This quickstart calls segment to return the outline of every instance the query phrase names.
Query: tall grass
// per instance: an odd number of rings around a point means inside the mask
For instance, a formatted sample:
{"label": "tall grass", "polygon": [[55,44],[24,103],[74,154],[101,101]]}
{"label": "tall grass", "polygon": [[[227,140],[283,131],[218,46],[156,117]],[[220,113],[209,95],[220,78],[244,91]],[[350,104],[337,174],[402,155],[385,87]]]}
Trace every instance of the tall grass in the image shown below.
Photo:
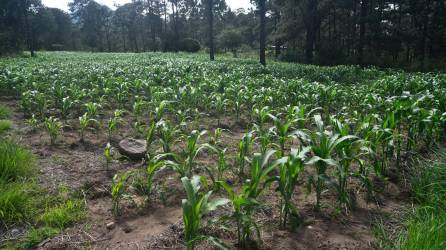
{"label": "tall grass", "polygon": [[30,216],[33,208],[32,201],[32,191],[36,189],[34,182],[26,179],[35,175],[35,172],[32,154],[27,150],[9,140],[4,140],[0,142],[0,226],[21,222]]}
{"label": "tall grass", "polygon": [[393,248],[408,250],[420,250],[424,249],[429,250],[446,249],[446,149],[441,149],[434,155],[434,159],[430,161],[421,162],[414,167],[412,175],[410,179],[411,190],[415,203],[415,210],[408,216],[404,226],[407,229],[401,235],[397,241],[393,243]]}
{"label": "tall grass", "polygon": [[446,249],[446,149],[440,149],[433,153],[430,158],[432,160],[422,160],[413,166],[411,176],[409,180],[413,199],[414,199],[414,209],[404,216],[403,216],[401,224],[395,226],[403,229],[396,235],[391,235],[391,231],[386,227],[384,222],[388,218],[383,218],[374,225],[373,230],[376,238],[375,249],[425,250],[435,250]]}
{"label": "tall grass", "polygon": [[24,178],[33,176],[35,173],[34,162],[34,158],[31,152],[12,141],[7,139],[0,141],[0,181],[4,182],[4,183],[17,181]]}
{"label": "tall grass", "polygon": [[407,223],[407,233],[402,240],[402,244],[401,249],[415,250],[424,249],[446,249],[446,150],[443,149],[437,152],[437,153],[434,161],[424,162],[415,168],[415,173],[411,179],[411,188],[416,202],[418,206]]}
{"label": "tall grass", "polygon": [[9,110],[10,109],[2,105],[0,105],[0,120],[1,120],[9,118],[11,111]]}
{"label": "tall grass", "polygon": [[12,125],[12,123],[10,121],[6,120],[0,120],[0,135],[6,131],[10,129],[11,129]]}

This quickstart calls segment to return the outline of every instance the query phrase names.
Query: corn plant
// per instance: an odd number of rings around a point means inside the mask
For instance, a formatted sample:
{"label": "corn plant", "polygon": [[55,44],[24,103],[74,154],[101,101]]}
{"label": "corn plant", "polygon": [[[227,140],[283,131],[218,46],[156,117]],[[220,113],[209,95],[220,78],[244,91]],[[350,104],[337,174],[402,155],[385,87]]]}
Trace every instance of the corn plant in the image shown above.
{"label": "corn plant", "polygon": [[250,133],[246,133],[242,138],[239,143],[239,152],[237,158],[239,168],[238,174],[239,176],[241,180],[244,175],[244,170],[246,162],[247,161],[249,161],[248,155],[254,142],[253,135],[250,131]]}
{"label": "corn plant", "polygon": [[101,108],[101,105],[97,103],[91,102],[89,102],[84,105],[86,109],[86,112],[89,116],[89,118],[93,118],[93,119],[97,117],[99,108]]}
{"label": "corn plant", "polygon": [[162,120],[157,124],[159,134],[159,138],[162,145],[163,151],[165,154],[169,154],[172,152],[171,149],[173,143],[174,143],[176,136],[179,132],[179,130],[175,127],[171,127],[166,121]]}
{"label": "corn plant", "polygon": [[51,116],[51,117],[45,119],[44,121],[45,127],[50,137],[51,146],[55,144],[58,137],[61,129],[62,127],[62,123],[56,118]]}
{"label": "corn plant", "polygon": [[171,103],[169,102],[164,100],[159,103],[158,107],[155,108],[155,110],[154,114],[151,114],[151,119],[152,119],[157,123],[161,121],[167,110],[168,106]]}
{"label": "corn plant", "polygon": [[333,156],[337,146],[344,141],[356,138],[353,136],[341,136],[326,130],[324,124],[320,115],[315,115],[314,120],[317,127],[317,131],[313,132],[311,136],[311,149],[314,155],[307,164],[315,166],[315,173],[309,177],[308,186],[307,186],[310,192],[313,187],[316,193],[316,201],[315,208],[318,212],[321,207],[321,196],[326,188],[326,185],[330,178],[327,173],[327,169],[330,167],[335,167],[339,164]]}
{"label": "corn plant", "polygon": [[133,111],[136,118],[137,122],[139,122],[141,117],[142,116],[146,105],[145,101],[137,97],[136,100],[133,105]]}
{"label": "corn plant", "polygon": [[218,183],[228,194],[228,198],[234,209],[234,212],[229,217],[223,217],[223,220],[232,220],[236,222],[237,228],[237,233],[238,245],[242,248],[248,247],[252,237],[252,234],[255,232],[258,242],[261,242],[260,229],[255,220],[254,215],[255,210],[259,205],[258,198],[262,193],[274,180],[274,178],[268,176],[271,172],[281,161],[277,161],[271,164],[271,158],[277,152],[273,150],[270,150],[264,154],[256,154],[251,164],[250,179],[243,184],[241,191],[237,194],[235,189],[229,186],[226,182],[220,181]]}
{"label": "corn plant", "polygon": [[213,237],[203,235],[200,233],[202,217],[209,212],[214,210],[223,205],[228,203],[228,199],[218,199],[211,201],[209,199],[212,193],[212,191],[205,193],[201,192],[201,183],[207,184],[204,178],[199,176],[195,176],[191,178],[183,177],[181,180],[186,193],[187,198],[182,200],[184,231],[187,250],[191,250],[195,249],[195,244],[197,240],[208,239],[218,247],[224,249],[228,249],[222,242]]}
{"label": "corn plant", "polygon": [[26,122],[32,129],[33,131],[37,131],[40,125],[39,122],[36,117],[35,114],[32,114],[31,118],[27,119]]}
{"label": "corn plant", "polygon": [[107,143],[107,144],[104,150],[104,156],[106,160],[106,168],[107,172],[109,170],[109,166],[112,160],[113,160],[113,156],[112,147],[110,143]]}
{"label": "corn plant", "polygon": [[282,122],[279,118],[271,114],[269,114],[270,119],[271,118],[274,123],[274,133],[278,140],[278,145],[280,156],[282,158],[285,154],[285,146],[288,140],[293,137],[291,130],[293,125],[296,121],[294,118],[288,119]]}
{"label": "corn plant", "polygon": [[61,115],[62,119],[67,119],[70,113],[70,112],[73,108],[75,104],[76,103],[69,98],[71,97],[65,97],[62,99],[61,110]]}
{"label": "corn plant", "polygon": [[111,194],[112,198],[112,212],[114,216],[119,216],[120,214],[120,202],[122,198],[125,191],[125,186],[128,179],[131,175],[130,171],[120,175],[115,175],[112,180]]}
{"label": "corn plant", "polygon": [[122,116],[124,112],[123,110],[118,109],[114,111],[114,115],[108,121],[107,127],[108,135],[108,139],[110,142],[113,133],[118,127],[119,125],[122,121]]}
{"label": "corn plant", "polygon": [[157,127],[155,121],[152,121],[150,125],[147,127],[146,132],[145,138],[147,146],[147,150],[149,151],[150,147],[155,140],[156,133],[157,129],[156,129]]}
{"label": "corn plant", "polygon": [[97,123],[97,120],[90,118],[88,117],[90,117],[88,113],[83,113],[85,114],[80,117],[79,118],[79,131],[80,141],[83,142],[84,142],[85,130],[89,127],[91,123]]}
{"label": "corn plant", "polygon": [[216,117],[217,119],[217,124],[218,128],[220,126],[220,122],[221,116],[223,116],[225,114],[226,108],[228,104],[228,99],[226,99],[221,95],[217,95],[213,96],[212,107],[214,108]]}
{"label": "corn plant", "polygon": [[227,148],[221,149],[215,146],[208,144],[204,144],[205,147],[209,149],[212,152],[218,157],[217,164],[215,168],[215,169],[217,173],[215,176],[214,171],[207,167],[205,167],[205,169],[208,173],[213,183],[216,190],[221,186],[215,184],[219,183],[218,182],[223,180],[223,177],[224,173],[228,168],[229,167],[226,160],[226,156]]}
{"label": "corn plant", "polygon": [[271,129],[269,130],[265,128],[265,126],[266,122],[270,119],[271,109],[267,106],[266,106],[261,109],[255,108],[253,111],[253,116],[255,119],[256,123],[253,125],[256,132],[256,140],[260,140],[261,153],[265,153],[266,152],[271,143],[272,137]]}
{"label": "corn plant", "polygon": [[195,166],[195,162],[198,155],[201,151],[207,147],[206,145],[200,145],[199,142],[200,138],[208,131],[201,131],[193,130],[190,135],[186,137],[186,144],[181,154],[170,153],[166,152],[166,156],[170,156],[174,158],[174,161],[168,161],[167,164],[171,166],[181,177],[185,176],[190,178],[192,176]]}
{"label": "corn plant", "polygon": [[278,189],[280,193],[282,198],[281,203],[280,216],[280,223],[282,227],[286,227],[291,215],[297,218],[299,214],[296,207],[292,204],[291,200],[298,183],[299,178],[304,169],[305,163],[307,159],[308,155],[310,151],[310,147],[306,147],[301,150],[296,149],[292,149],[289,155],[279,160],[280,163],[279,168],[279,176],[275,177],[279,185]]}
{"label": "corn plant", "polygon": [[163,156],[162,155],[154,157],[150,157],[147,163],[145,170],[146,177],[145,192],[149,197],[147,198],[150,198],[150,194],[152,193],[153,183],[153,179],[157,171],[161,169],[165,164],[163,160],[162,161]]}
{"label": "corn plant", "polygon": [[222,142],[221,140],[222,134],[224,130],[220,128],[216,128],[214,131],[214,133],[212,133],[210,137],[209,144],[215,146],[219,146]]}

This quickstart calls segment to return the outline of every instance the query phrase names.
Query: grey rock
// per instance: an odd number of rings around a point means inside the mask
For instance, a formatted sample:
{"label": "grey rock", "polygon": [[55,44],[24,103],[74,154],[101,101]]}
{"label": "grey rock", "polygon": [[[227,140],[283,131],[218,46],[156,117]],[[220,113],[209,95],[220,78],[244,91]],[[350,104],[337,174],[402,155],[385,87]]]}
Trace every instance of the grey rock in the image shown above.
{"label": "grey rock", "polygon": [[141,140],[130,138],[128,138],[121,141],[120,141],[118,149],[121,154],[128,157],[133,160],[138,160],[143,159],[147,151],[147,145],[145,140]]}

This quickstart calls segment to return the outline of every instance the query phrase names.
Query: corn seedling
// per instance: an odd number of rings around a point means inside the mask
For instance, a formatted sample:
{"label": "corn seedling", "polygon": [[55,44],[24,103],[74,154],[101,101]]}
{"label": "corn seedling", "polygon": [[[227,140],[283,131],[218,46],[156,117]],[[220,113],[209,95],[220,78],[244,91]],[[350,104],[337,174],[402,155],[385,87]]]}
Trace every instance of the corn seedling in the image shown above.
{"label": "corn seedling", "polygon": [[51,117],[45,119],[44,121],[45,127],[50,137],[51,146],[55,144],[58,137],[61,129],[62,127],[62,123],[56,118],[51,116]]}
{"label": "corn seedling", "polygon": [[84,113],[84,115],[80,116],[79,119],[79,131],[80,141],[83,142],[84,142],[85,130],[89,127],[91,123],[96,123],[98,122],[94,119],[88,118],[90,117],[88,113]]}
{"label": "corn seedling", "polygon": [[321,207],[321,196],[326,188],[326,184],[330,178],[327,173],[328,167],[335,167],[339,164],[332,156],[335,151],[337,146],[344,141],[352,139],[357,137],[351,136],[342,136],[342,137],[338,134],[333,134],[332,132],[325,130],[324,124],[320,115],[315,115],[314,118],[317,127],[317,131],[313,132],[311,136],[311,149],[314,155],[307,164],[315,166],[315,173],[309,177],[308,184],[308,188],[310,192],[313,187],[316,193],[316,203],[315,208],[318,212]]}
{"label": "corn seedling", "polygon": [[232,220],[236,222],[237,228],[237,233],[238,245],[242,248],[248,247],[254,231],[259,242],[261,240],[260,233],[260,229],[253,216],[256,208],[260,205],[257,199],[261,194],[269,185],[275,179],[268,176],[270,173],[281,161],[277,161],[271,164],[271,158],[275,153],[277,151],[271,150],[264,154],[256,154],[252,162],[250,176],[249,180],[244,183],[240,192],[237,194],[235,189],[229,186],[226,182],[220,181],[217,183],[228,193],[228,197],[235,211],[229,217],[223,217],[224,220]]}
{"label": "corn seedling", "polygon": [[228,199],[218,199],[211,201],[209,199],[212,193],[212,191],[205,193],[201,192],[201,183],[207,184],[204,178],[199,176],[195,176],[190,179],[184,176],[181,180],[186,193],[187,198],[182,200],[183,219],[185,239],[186,245],[188,250],[192,250],[195,249],[195,244],[197,240],[208,239],[217,246],[221,248],[226,248],[223,243],[215,238],[203,235],[200,233],[202,217],[207,213],[216,209],[220,206],[224,205],[228,203]]}
{"label": "corn seedling", "polygon": [[104,156],[106,160],[106,168],[107,172],[109,170],[109,166],[111,162],[113,159],[113,154],[112,147],[110,143],[107,143],[107,144],[104,150]]}
{"label": "corn seedling", "polygon": [[248,155],[254,142],[253,136],[252,132],[244,134],[244,135],[239,143],[239,152],[237,158],[239,169],[238,174],[240,178],[240,180],[242,179],[245,173],[244,172],[246,161],[249,161]]}
{"label": "corn seedling", "polygon": [[114,113],[113,117],[110,118],[108,122],[108,139],[110,142],[112,135],[113,131],[115,131],[118,127],[119,125],[122,121],[122,116],[124,112],[123,110],[117,109],[119,110],[115,110]]}
{"label": "corn seedling", "polygon": [[281,217],[280,219],[280,223],[282,227],[286,227],[289,220],[290,216],[298,217],[299,215],[296,207],[292,204],[291,200],[297,186],[299,178],[304,169],[305,163],[306,160],[310,151],[310,147],[306,147],[301,150],[292,149],[289,155],[279,160],[280,163],[279,168],[279,176],[275,177],[279,185],[279,191],[282,197],[281,204],[280,213]]}
{"label": "corn seedling", "polygon": [[128,179],[131,175],[130,171],[125,173],[120,175],[115,175],[112,180],[111,194],[112,198],[112,212],[114,216],[119,216],[120,214],[120,202],[125,191],[125,186]]}

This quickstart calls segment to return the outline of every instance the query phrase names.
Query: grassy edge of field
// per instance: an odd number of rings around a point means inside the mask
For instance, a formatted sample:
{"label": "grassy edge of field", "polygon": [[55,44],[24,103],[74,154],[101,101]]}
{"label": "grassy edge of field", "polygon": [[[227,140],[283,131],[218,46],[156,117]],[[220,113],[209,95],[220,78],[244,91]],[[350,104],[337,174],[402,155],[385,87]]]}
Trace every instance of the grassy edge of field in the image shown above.
{"label": "grassy edge of field", "polygon": [[29,150],[22,146],[17,144],[5,130],[10,130],[12,124],[8,119],[10,115],[10,111],[5,107],[0,105],[0,124],[8,124],[9,126],[5,129],[0,129],[0,227],[7,229],[14,229],[12,228],[24,229],[24,234],[14,235],[5,235],[5,238],[0,239],[0,249],[30,249],[36,246],[44,240],[61,232],[66,228],[81,220],[85,217],[85,202],[83,197],[78,193],[73,193],[62,187],[53,192],[50,192],[38,184],[38,170],[35,163],[35,157]]}
{"label": "grassy edge of field", "polygon": [[400,223],[396,225],[392,225],[393,230],[389,230],[384,224],[385,218],[380,218],[373,226],[373,230],[377,241],[375,247],[377,249],[431,250],[442,249],[446,249],[446,148],[442,148],[433,152],[428,159],[419,160],[414,166],[409,179],[410,188],[413,200],[413,207],[404,212],[400,219]]}

